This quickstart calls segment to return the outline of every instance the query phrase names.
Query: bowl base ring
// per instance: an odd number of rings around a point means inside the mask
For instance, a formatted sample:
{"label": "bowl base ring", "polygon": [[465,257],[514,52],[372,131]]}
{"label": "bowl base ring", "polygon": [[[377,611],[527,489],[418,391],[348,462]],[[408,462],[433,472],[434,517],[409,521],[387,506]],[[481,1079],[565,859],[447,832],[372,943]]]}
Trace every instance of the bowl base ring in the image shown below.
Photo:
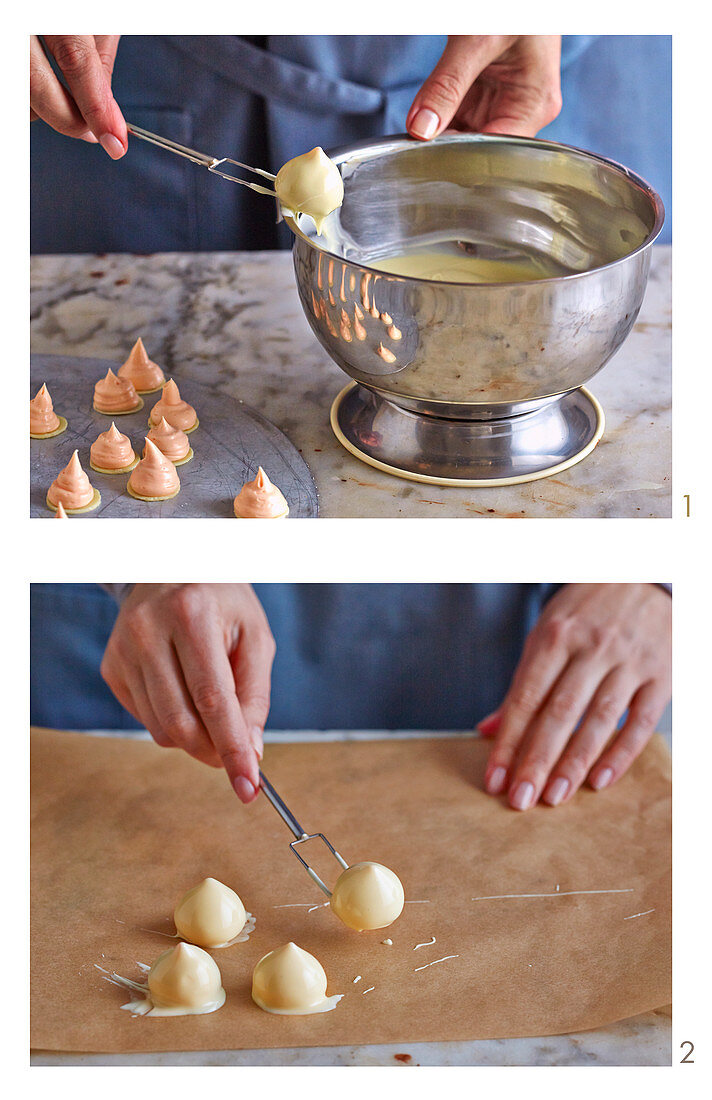
{"label": "bowl base ring", "polygon": [[405,410],[355,382],[351,382],[336,397],[331,408],[330,420],[335,436],[347,451],[370,466],[400,478],[430,484],[471,488],[517,485],[558,474],[581,461],[591,453],[603,435],[605,424],[603,409],[593,395],[583,387],[568,393],[533,412],[497,420],[447,420]]}

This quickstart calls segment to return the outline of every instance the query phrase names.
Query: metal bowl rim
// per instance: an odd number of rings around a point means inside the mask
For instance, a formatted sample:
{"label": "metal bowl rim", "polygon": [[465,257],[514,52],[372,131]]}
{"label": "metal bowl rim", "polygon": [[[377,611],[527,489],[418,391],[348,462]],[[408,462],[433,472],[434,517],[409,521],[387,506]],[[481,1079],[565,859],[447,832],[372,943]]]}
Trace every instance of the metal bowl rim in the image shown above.
{"label": "metal bowl rim", "polygon": [[[398,275],[347,259],[326,249],[302,231],[294,217],[285,213],[284,218],[295,236],[320,253],[337,261],[383,278],[418,284],[448,286],[497,289],[566,282],[602,272],[628,261],[651,246],[660,234],[665,220],[664,205],[658,193],[645,179],[614,160],[578,147],[542,139],[490,134],[464,134],[456,132],[446,132],[427,143],[432,145],[464,141],[503,143],[539,147],[576,155],[593,160],[617,171],[643,191],[651,202],[655,213],[655,222],[645,240],[634,250],[608,263],[579,272],[533,280],[491,283],[484,282],[478,283],[424,279],[419,277]],[[396,134],[327,151],[327,155],[338,164],[362,150],[375,149],[380,145],[399,141],[406,145],[427,144],[404,134]]]}

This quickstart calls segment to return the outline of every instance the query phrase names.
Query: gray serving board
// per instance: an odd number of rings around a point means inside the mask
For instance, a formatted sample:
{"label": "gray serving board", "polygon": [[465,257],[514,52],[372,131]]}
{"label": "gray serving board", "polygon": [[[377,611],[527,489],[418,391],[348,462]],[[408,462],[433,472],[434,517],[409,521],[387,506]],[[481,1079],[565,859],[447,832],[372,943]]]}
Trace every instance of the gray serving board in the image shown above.
{"label": "gray serving board", "polygon": [[[47,440],[31,440],[31,491],[30,514],[32,518],[51,518],[54,514],[45,503],[47,489],[76,449],[93,486],[101,492],[101,504],[96,510],[73,518],[234,518],[233,499],[245,482],[255,477],[259,464],[282,491],[289,504],[291,518],[315,518],[318,514],[317,490],[308,466],[297,450],[276,427],[244,403],[194,381],[177,379],[182,397],[195,407],[200,426],[188,436],[195,453],[192,461],[178,468],[182,491],[169,501],[148,503],[135,500],[125,491],[129,475],[102,475],[89,468],[90,447],[100,432],[109,428],[112,419],[92,409],[93,386],[111,367],[115,372],[120,364],[104,360],[51,355],[32,355],[31,360],[31,398],[46,381],[57,413],[66,417],[69,426],[63,434]],[[143,449],[150,411],[161,392],[143,395],[144,408],[135,413],[114,417],[119,430],[128,435],[138,455]]]}

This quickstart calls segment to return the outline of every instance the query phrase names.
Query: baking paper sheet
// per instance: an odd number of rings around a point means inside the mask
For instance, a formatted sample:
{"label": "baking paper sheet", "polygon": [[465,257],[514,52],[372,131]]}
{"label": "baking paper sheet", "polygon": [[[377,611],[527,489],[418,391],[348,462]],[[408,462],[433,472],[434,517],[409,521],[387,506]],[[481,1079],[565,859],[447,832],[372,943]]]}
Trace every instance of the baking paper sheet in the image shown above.
{"label": "baking paper sheet", "polygon": [[[350,863],[368,859],[386,863],[402,877],[408,901],[402,916],[390,929],[358,934],[341,925],[288,847],[291,835],[263,796],[247,808],[236,799],[223,773],[151,744],[53,731],[32,732],[32,824],[31,1041],[33,1048],[112,1052],[256,1048],[452,1040],[556,1034],[595,1028],[670,1002],[670,760],[662,739],[656,737],[625,778],[608,791],[581,791],[568,806],[517,813],[481,791],[488,744],[471,738],[266,746],[263,769],[306,829],[324,832]],[[228,1002],[213,1015],[171,1018],[133,1017],[119,1007],[131,997],[105,980],[97,966],[141,981],[137,962],[151,964],[172,942],[172,909],[184,892],[208,875],[234,887],[258,922],[249,941],[212,953],[222,972]],[[329,978],[328,992],[345,994],[332,1013],[300,1017],[266,1015],[250,1001],[251,970],[261,955],[291,939],[320,958]],[[331,873],[331,864],[319,859],[318,870]],[[516,894],[544,894],[539,897],[493,897]]]}

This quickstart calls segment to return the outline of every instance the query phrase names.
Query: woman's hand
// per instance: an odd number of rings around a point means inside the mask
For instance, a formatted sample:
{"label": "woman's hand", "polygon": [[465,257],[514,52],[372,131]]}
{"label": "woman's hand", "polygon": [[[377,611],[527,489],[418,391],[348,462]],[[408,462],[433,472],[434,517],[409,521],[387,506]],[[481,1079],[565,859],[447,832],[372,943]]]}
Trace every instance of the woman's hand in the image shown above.
{"label": "woman's hand", "polygon": [[56,77],[38,36],[33,34],[30,38],[30,117],[42,119],[61,134],[100,144],[113,160],[124,156],[128,146],[126,123],[111,90],[111,80],[119,35],[43,36],[44,46],[54,58],[66,81],[67,88]]}
{"label": "woman's hand", "polygon": [[[477,726],[481,734],[494,739],[485,774],[485,789],[494,795],[507,791],[509,803],[514,809],[527,810],[541,798],[552,807],[569,800],[586,778],[595,791],[611,785],[625,773],[652,735],[671,694],[671,597],[654,584],[569,584],[550,600],[529,636],[511,685],[500,708]],[[627,709],[628,715],[622,728],[616,733],[618,722]]]}
{"label": "woman's hand", "polygon": [[406,128],[413,137],[427,140],[436,136],[448,127],[464,131],[532,136],[557,117],[561,109],[560,59],[561,36],[466,36],[454,35],[448,37],[447,45],[438,63],[417,94],[407,116]]}
{"label": "woman's hand", "polygon": [[137,584],[123,603],[101,663],[101,675],[123,706],[146,727],[158,744],[164,747],[179,747],[206,764],[225,768],[235,791],[243,802],[252,802],[258,792],[258,762],[262,754],[262,734],[269,710],[271,668],[276,648],[266,617],[251,587],[243,584],[198,584],[186,585]]}

